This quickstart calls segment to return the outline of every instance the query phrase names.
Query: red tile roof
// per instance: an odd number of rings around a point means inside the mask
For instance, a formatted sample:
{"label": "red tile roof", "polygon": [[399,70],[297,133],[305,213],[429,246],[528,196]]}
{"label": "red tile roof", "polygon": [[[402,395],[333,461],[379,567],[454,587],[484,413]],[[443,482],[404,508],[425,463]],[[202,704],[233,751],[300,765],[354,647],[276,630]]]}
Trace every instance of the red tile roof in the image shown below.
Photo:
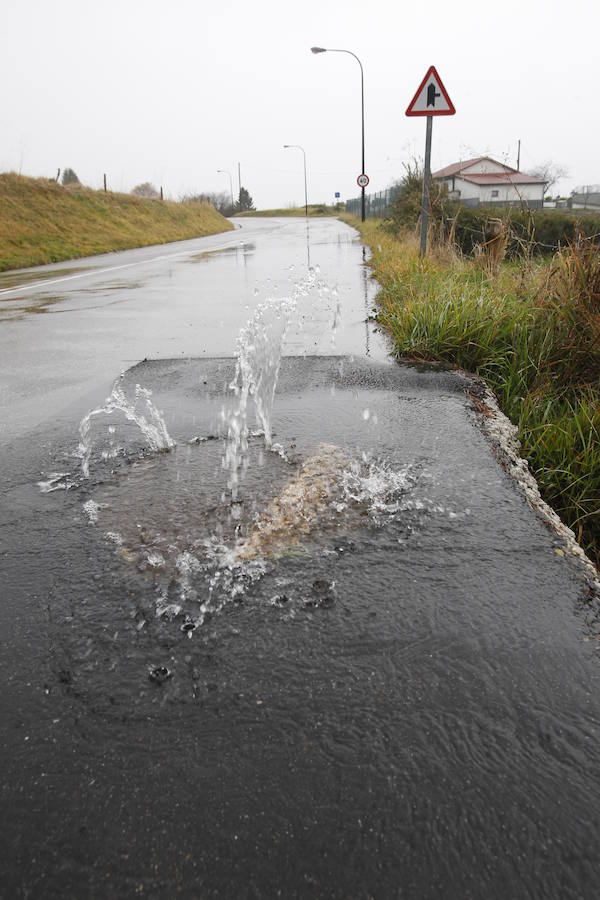
{"label": "red tile roof", "polygon": [[[431,174],[433,179],[442,179],[455,176],[469,182],[481,185],[500,184],[541,184],[545,183],[544,179],[539,177],[525,174],[514,169],[487,156],[481,156],[449,165]],[[483,160],[487,160],[501,166],[504,171],[495,173],[468,173],[464,171]]]}
{"label": "red tile roof", "polygon": [[431,174],[433,178],[442,178],[455,175],[463,169],[487,158],[487,157],[482,156],[471,159],[463,160],[450,165]]}

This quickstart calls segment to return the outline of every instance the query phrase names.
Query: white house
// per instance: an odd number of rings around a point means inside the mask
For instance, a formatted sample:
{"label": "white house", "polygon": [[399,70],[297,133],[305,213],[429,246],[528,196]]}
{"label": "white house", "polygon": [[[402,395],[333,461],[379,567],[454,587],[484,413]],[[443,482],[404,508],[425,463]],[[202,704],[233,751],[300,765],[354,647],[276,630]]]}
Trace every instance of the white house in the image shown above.
{"label": "white house", "polygon": [[450,197],[470,206],[489,205],[525,205],[534,208],[543,206],[543,199],[546,182],[541,177],[525,174],[486,156],[482,156],[452,164],[433,173],[432,178],[447,185]]}

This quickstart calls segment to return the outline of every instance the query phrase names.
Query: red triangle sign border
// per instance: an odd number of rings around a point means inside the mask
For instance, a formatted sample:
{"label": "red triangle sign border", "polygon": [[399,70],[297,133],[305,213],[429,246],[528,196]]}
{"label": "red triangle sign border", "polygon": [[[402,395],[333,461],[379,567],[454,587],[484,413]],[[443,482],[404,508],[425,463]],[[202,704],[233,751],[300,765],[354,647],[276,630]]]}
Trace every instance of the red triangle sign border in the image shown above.
{"label": "red triangle sign border", "polygon": [[[435,67],[431,65],[416,92],[405,112],[405,116],[429,116],[454,115],[456,111],[452,102]],[[443,96],[449,108],[445,110],[423,110],[415,111],[412,109],[423,89],[427,81],[433,73]]]}

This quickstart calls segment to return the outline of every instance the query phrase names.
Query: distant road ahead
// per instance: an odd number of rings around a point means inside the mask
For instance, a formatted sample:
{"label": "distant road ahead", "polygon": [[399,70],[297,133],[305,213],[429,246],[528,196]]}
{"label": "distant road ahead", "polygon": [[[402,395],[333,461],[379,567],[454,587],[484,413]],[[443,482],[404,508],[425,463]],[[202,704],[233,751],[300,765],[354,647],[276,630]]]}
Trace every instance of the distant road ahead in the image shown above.
{"label": "distant road ahead", "polygon": [[[286,353],[375,353],[375,343],[364,322],[372,305],[373,289],[368,284],[359,240],[354,230],[334,219],[306,221],[300,219],[237,219],[235,231],[192,240],[0,274],[0,442],[51,417],[81,397],[83,408],[95,390],[102,394],[122,370],[143,359],[233,356],[237,333],[259,302],[291,293],[294,283],[305,277],[309,266],[319,266],[324,282],[339,289],[340,321],[332,346],[330,321],[323,321],[323,307],[316,293],[309,297],[301,331],[289,340]],[[377,359],[384,356],[380,346]]]}

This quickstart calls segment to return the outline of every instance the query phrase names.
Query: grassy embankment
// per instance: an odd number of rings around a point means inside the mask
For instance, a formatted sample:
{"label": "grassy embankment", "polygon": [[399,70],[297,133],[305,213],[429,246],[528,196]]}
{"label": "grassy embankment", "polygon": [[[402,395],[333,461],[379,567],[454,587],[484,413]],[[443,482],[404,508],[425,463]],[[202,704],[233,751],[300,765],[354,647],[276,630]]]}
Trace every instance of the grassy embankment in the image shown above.
{"label": "grassy embankment", "polygon": [[[305,206],[299,207],[264,210],[256,210],[237,213],[236,216],[251,217],[305,217]],[[342,203],[338,206],[329,206],[325,204],[308,204],[308,217],[338,216],[345,207]]]}
{"label": "grassy embankment", "polygon": [[600,256],[597,249],[587,242],[565,249],[550,259],[528,259],[491,266],[480,259],[464,259],[448,248],[434,249],[422,262],[414,237],[394,238],[377,223],[344,219],[358,228],[373,252],[371,265],[381,288],[378,298],[378,319],[394,339],[397,356],[449,363],[484,377],[505,413],[519,429],[522,451],[537,479],[543,497],[569,526],[596,564],[600,565]]}
{"label": "grassy embankment", "polygon": [[12,173],[0,174],[0,271],[49,263],[96,254],[193,238],[230,230],[234,227],[210,205],[141,199],[128,194],[92,190],[79,185],[66,187],[44,179],[32,179]]}

